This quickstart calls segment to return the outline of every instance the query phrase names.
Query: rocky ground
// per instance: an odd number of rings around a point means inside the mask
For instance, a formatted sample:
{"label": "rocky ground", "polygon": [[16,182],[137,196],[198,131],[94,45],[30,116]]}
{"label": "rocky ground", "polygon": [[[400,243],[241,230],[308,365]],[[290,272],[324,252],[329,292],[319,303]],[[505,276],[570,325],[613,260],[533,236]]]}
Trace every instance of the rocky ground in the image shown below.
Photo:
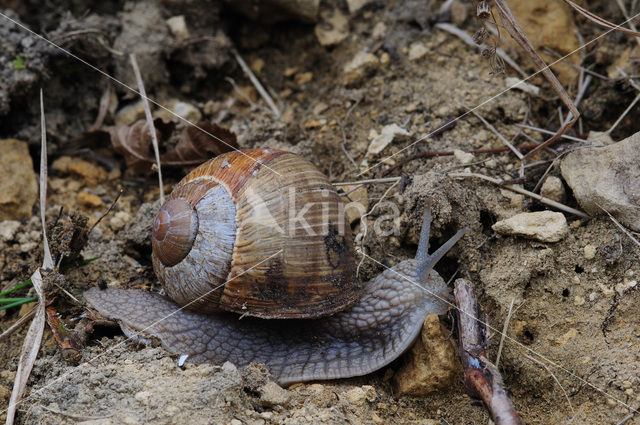
{"label": "rocky ground", "polygon": [[[267,146],[303,154],[337,183],[396,176],[402,179],[369,183],[348,196],[355,247],[388,267],[415,254],[425,199],[433,198],[432,246],[437,246],[466,224],[472,230],[435,269],[446,279],[462,275],[475,283],[490,326],[501,331],[512,306],[499,366],[516,408],[526,423],[618,423],[640,405],[638,243],[640,194],[638,112],[634,107],[606,134],[637,95],[634,81],[623,76],[637,74],[637,44],[631,37],[601,30],[558,1],[508,1],[522,26],[548,62],[600,37],[553,68],[573,99],[590,74],[580,104],[581,120],[569,133],[573,137],[520,162],[511,152],[469,153],[475,150],[502,148],[505,144],[478,116],[516,146],[542,141],[545,135],[519,127],[519,123],[556,130],[567,111],[540,75],[528,80],[529,86],[507,90],[521,73],[507,64],[505,74],[495,72],[501,64],[441,28],[445,22],[472,36],[481,26],[470,3],[455,0],[449,11],[439,13],[443,1],[321,1],[316,22],[309,22],[309,7],[289,13],[261,11],[258,17],[245,2],[186,1],[94,2],[73,0],[57,6],[0,0],[0,139],[0,292],[28,278],[42,260],[42,234],[36,198],[40,140],[39,89],[43,87],[49,147],[49,186],[46,217],[55,261],[77,255],[97,261],[67,270],[48,295],[56,311],[67,324],[86,310],[81,292],[99,284],[157,290],[150,259],[150,216],[159,197],[157,179],[145,157],[152,156],[147,140],[135,134],[135,122],[145,116],[137,95],[92,67],[131,87],[137,87],[127,54],[135,52],[149,97],[190,121],[214,123],[234,133],[241,149]],[[425,395],[404,394],[398,376],[416,375],[400,371],[415,358],[402,358],[377,373],[358,378],[278,387],[260,365],[238,370],[233,364],[180,366],[156,342],[148,346],[128,341],[118,329],[99,327],[83,349],[80,364],[66,365],[48,328],[17,417],[17,423],[226,423],[230,424],[377,423],[437,424],[487,423],[485,407],[465,394],[454,349],[447,351],[452,320],[445,315],[431,325],[426,349],[451,354],[437,365],[448,373],[444,383],[419,390]],[[188,170],[187,164],[169,164],[185,152],[185,124],[157,106],[153,114],[162,121],[165,189],[169,190]],[[26,327],[0,341],[0,418],[4,420]],[[588,219],[480,179],[477,174],[498,179],[590,214]],[[236,52],[270,92],[280,115],[277,119],[237,62]],[[580,4],[612,22],[625,21],[616,2],[592,0]],[[500,44],[524,73],[534,72],[530,62],[502,30]],[[0,333],[31,310],[34,304],[0,311]],[[381,264],[363,260],[358,276],[365,281],[383,271]],[[123,195],[90,233],[81,254],[75,245],[98,220],[123,188]],[[489,356],[496,357],[501,336],[495,332],[489,340]],[[16,21],[57,44],[57,48],[8,20]],[[451,152],[407,161],[412,155]],[[214,151],[202,148],[197,154],[208,158]],[[371,231],[378,222],[390,232]],[[428,135],[458,116],[445,130]],[[9,296],[27,296],[29,287]],[[636,415],[626,423],[640,423]],[[581,75],[578,64],[590,71]]]}

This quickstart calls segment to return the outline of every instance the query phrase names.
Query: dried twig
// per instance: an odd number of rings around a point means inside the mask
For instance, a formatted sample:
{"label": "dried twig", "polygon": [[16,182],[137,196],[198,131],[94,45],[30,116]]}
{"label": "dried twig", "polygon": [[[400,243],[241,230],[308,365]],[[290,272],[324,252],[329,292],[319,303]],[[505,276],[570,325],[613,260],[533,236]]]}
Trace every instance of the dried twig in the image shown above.
{"label": "dried twig", "polygon": [[155,154],[157,170],[158,172],[159,188],[160,196],[159,196],[161,204],[164,204],[164,192],[159,150],[157,136],[155,127],[151,113],[147,96],[140,72],[135,55],[133,52],[130,56],[130,60],[136,77],[138,88],[144,107],[147,124],[148,125]]}
{"label": "dried twig", "polygon": [[234,56],[234,57],[251,82],[270,108],[276,119],[278,119],[281,115],[280,111],[268,93],[255,75],[251,70],[246,63],[235,49],[230,50]]}
{"label": "dried twig", "polygon": [[520,159],[524,157],[515,146],[512,145],[497,129],[485,119],[479,113],[474,110],[470,111],[492,132]]}
{"label": "dried twig", "polygon": [[628,236],[636,245],[640,247],[640,241],[633,236],[629,231],[602,206],[596,203],[596,205],[609,216],[610,220]]}
{"label": "dried twig", "polygon": [[496,367],[488,360],[486,350],[487,343],[486,338],[487,333],[480,326],[480,322],[476,319],[478,315],[477,297],[472,283],[464,279],[457,279],[454,284],[454,295],[457,308],[457,318],[459,342],[459,350],[464,372],[464,379],[466,391],[470,396],[482,399],[492,420],[498,425],[518,425],[523,424],[505,390],[501,375]]}
{"label": "dried twig", "polygon": [[[583,8],[572,1],[568,0],[562,0],[566,3],[588,19],[597,24],[610,29],[620,31],[625,33],[636,37],[640,37],[640,32],[632,31],[618,25],[612,23],[602,18]],[[635,16],[631,18],[627,18],[627,22],[634,18]]]}
{"label": "dried twig", "polygon": [[574,412],[574,409],[570,400],[569,396],[566,391],[565,389],[560,382],[553,372],[551,371],[547,365],[531,356],[527,354],[523,355],[528,359],[541,366],[545,369],[558,385],[561,389],[565,397],[572,412]]}
{"label": "dried twig", "polygon": [[512,298],[507,315],[504,322],[502,331],[499,345],[497,355],[496,354],[495,366],[498,367],[500,362],[504,341],[507,333],[510,320],[512,316],[513,310],[513,306],[516,298]]}
{"label": "dried twig", "polygon": [[455,177],[470,178],[468,177],[479,178],[488,181],[509,190],[534,198],[540,202],[560,210],[585,218],[591,218],[589,215],[581,211],[544,197],[540,195],[522,188],[515,185],[504,184],[502,180],[477,173],[448,173],[448,177]]}
{"label": "dried twig", "polygon": [[41,150],[39,183],[40,187],[40,213],[43,237],[44,255],[42,267],[37,269],[31,276],[31,280],[39,301],[35,311],[35,315],[24,340],[7,412],[6,425],[13,425],[17,406],[26,388],[26,385],[38,353],[41,343],[45,321],[45,307],[46,303],[41,270],[50,271],[55,267],[50,251],[46,234],[45,217],[47,181],[47,163],[46,130],[42,89],[40,95],[41,121]]}
{"label": "dried twig", "polygon": [[35,315],[37,305],[36,307],[32,308],[28,313],[21,317],[17,320],[8,328],[0,335],[0,341],[1,341],[9,336],[14,332],[20,328],[29,320]]}
{"label": "dried twig", "polygon": [[578,119],[579,113],[576,107],[566,91],[549,67],[538,54],[524,33],[511,11],[505,0],[495,0],[494,3],[504,26],[512,37],[523,49],[530,57],[538,68],[549,82],[554,90],[571,113],[571,119],[564,124],[557,133],[539,146],[525,155],[525,158],[530,156],[536,152],[552,144],[566,132],[567,132]]}

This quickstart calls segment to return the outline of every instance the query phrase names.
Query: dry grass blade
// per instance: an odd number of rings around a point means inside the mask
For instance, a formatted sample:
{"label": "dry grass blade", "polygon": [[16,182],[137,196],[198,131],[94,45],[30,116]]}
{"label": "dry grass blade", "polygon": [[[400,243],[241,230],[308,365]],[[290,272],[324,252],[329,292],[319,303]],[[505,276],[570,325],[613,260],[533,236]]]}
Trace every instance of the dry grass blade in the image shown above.
{"label": "dry grass blade", "polygon": [[[600,17],[585,9],[573,2],[569,0],[562,0],[578,12],[591,21],[606,28],[619,31],[636,37],[640,37],[640,32],[633,31],[612,23]],[[627,20],[630,21],[630,19]]]}
{"label": "dry grass blade", "polygon": [[164,205],[164,192],[159,150],[156,131],[150,109],[148,100],[142,79],[135,55],[136,54],[130,54],[130,59],[136,78],[140,95],[144,106],[145,114],[151,137],[155,155],[159,181],[160,203]]}
{"label": "dry grass blade", "polygon": [[531,156],[536,152],[550,145],[556,141],[574,125],[580,115],[575,105],[564,88],[550,68],[538,54],[524,33],[511,11],[505,0],[495,0],[495,4],[504,26],[511,36],[523,49],[527,53],[549,82],[564,104],[570,111],[571,120],[567,120],[557,133],[534,149],[527,153],[524,158]]}
{"label": "dry grass blade", "polygon": [[[41,272],[39,267],[31,276],[32,283],[39,300],[34,317],[24,340],[7,412],[6,424],[10,425],[14,423],[16,409],[25,390],[26,385],[38,353],[43,335],[45,320],[45,307],[46,303]],[[44,257],[42,269],[47,270],[53,270],[54,264],[49,248],[46,234],[45,219],[47,180],[47,162],[46,139],[46,131],[42,90],[40,90],[40,98],[42,137],[40,175],[39,181],[40,185],[40,211],[43,235]]]}

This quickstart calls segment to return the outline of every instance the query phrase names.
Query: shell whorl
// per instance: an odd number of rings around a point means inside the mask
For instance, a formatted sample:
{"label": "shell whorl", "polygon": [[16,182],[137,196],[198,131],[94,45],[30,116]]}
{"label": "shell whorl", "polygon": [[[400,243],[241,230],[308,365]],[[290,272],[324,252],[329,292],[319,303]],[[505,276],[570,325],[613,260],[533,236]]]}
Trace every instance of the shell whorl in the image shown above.
{"label": "shell whorl", "polygon": [[191,249],[198,229],[198,218],[193,209],[188,202],[180,198],[169,200],[164,204],[154,220],[152,234],[152,245],[154,253],[163,264],[168,267],[173,266],[185,258]]}

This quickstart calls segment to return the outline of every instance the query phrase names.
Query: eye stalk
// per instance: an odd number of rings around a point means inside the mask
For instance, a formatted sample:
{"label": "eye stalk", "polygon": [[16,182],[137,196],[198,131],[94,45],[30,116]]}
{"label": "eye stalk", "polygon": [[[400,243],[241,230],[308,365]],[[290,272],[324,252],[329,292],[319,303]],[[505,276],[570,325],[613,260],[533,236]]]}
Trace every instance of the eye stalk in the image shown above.
{"label": "eye stalk", "polygon": [[165,266],[170,267],[176,265],[187,256],[193,244],[198,228],[198,220],[196,212],[187,201],[181,198],[176,198],[168,201],[164,204],[154,220],[152,235],[152,249],[154,254]]}

